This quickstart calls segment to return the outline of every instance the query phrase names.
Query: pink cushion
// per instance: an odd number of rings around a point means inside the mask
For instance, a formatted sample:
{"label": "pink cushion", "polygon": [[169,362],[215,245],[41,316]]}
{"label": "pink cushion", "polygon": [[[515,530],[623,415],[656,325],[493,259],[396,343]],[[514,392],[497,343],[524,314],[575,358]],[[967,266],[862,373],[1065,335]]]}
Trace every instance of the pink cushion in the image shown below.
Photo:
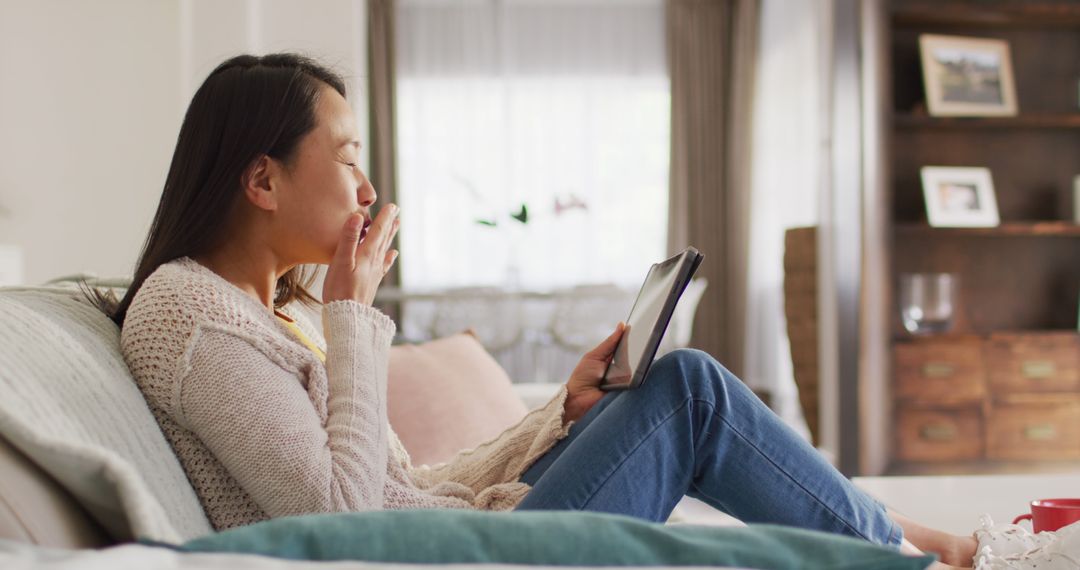
{"label": "pink cushion", "polygon": [[390,351],[388,389],[388,411],[390,423],[410,455],[414,465],[432,464],[448,460],[459,450],[473,447],[496,436],[519,421],[528,411],[521,399],[515,392],[505,371],[472,335],[467,332],[416,345],[393,346]]}

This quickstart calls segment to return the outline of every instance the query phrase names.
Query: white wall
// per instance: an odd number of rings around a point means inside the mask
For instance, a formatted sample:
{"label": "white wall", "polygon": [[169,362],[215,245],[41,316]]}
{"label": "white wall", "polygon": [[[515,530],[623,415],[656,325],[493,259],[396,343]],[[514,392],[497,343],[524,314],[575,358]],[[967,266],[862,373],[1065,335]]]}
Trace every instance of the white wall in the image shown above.
{"label": "white wall", "polygon": [[748,308],[744,380],[750,385],[770,392],[773,407],[781,417],[805,436],[809,437],[798,399],[798,389],[795,383],[786,328],[783,287],[783,262],[785,229],[817,225],[820,170],[823,132],[820,122],[821,89],[825,80],[820,63],[825,0],[763,0],[756,72],[753,144],[750,259],[747,275]]}
{"label": "white wall", "polygon": [[328,0],[316,3],[293,0],[94,0],[0,0],[0,244],[19,246],[24,254],[24,283],[37,283],[61,275],[84,271],[106,276],[131,273],[158,201],[184,111],[194,91],[213,67],[231,55],[283,50],[303,51],[334,67],[349,80],[350,98],[361,124],[361,132],[366,132],[364,0]]}
{"label": "white wall", "polygon": [[85,270],[108,274],[130,272],[159,196],[180,121],[179,52],[176,3],[135,0],[64,1],[1,0],[0,11],[0,204],[8,214],[0,219],[0,243],[22,246],[25,265],[24,282],[34,283],[63,274]]}

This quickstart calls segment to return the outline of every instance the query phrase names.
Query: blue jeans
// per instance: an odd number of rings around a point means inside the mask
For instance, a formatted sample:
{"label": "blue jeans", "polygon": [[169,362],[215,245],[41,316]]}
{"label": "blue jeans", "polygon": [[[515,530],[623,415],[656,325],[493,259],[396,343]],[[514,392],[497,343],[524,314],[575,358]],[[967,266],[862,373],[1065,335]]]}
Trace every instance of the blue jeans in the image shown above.
{"label": "blue jeans", "polygon": [[889,518],[882,505],[855,487],[802,438],[779,419],[742,382],[705,352],[685,348],[668,354],[654,362],[643,385],[633,390],[608,393],[571,428],[568,435],[537,461],[519,479],[533,487],[517,508],[521,510],[583,510],[615,513],[664,522],[684,495],[689,495],[747,523],[759,522],[787,525],[860,537],[878,544],[898,546],[903,536],[901,528]]}

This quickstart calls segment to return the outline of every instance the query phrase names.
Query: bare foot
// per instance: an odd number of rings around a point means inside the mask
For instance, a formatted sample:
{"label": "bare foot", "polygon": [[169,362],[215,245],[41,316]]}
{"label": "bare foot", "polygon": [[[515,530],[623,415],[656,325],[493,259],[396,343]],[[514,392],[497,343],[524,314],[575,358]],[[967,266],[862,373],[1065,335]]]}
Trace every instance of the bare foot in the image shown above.
{"label": "bare foot", "polygon": [[[939,561],[933,563],[927,567],[930,570],[941,570],[966,569],[971,569],[974,563],[964,563],[962,557],[958,563],[956,556],[963,556],[963,554],[951,553],[946,557],[943,553],[933,549],[931,552],[939,556]],[[918,556],[924,554],[924,551],[920,549],[906,539],[903,539],[899,549],[901,553],[911,556]],[[959,540],[964,537],[954,537]]]}
{"label": "bare foot", "polygon": [[[932,545],[923,545],[922,550],[938,555],[940,566],[931,566],[931,568],[972,568],[974,564],[974,558],[978,543],[973,537],[964,537],[941,533]],[[900,552],[911,553],[916,553],[920,550],[905,539]],[[911,546],[907,551],[904,546]]]}
{"label": "bare foot", "polygon": [[970,568],[974,566],[974,558],[978,544],[975,538],[971,536],[958,536],[924,526],[900,514],[890,510],[889,515],[904,529],[905,541],[909,541],[916,548],[937,554],[942,564],[955,567]]}
{"label": "bare foot", "polygon": [[977,540],[971,536],[952,536],[949,544],[943,546],[938,553],[942,563],[968,568],[974,567],[974,558],[978,545]]}
{"label": "bare foot", "polygon": [[929,570],[963,570],[965,569],[970,570],[971,566],[963,567],[953,566],[939,562],[935,562],[926,568]]}

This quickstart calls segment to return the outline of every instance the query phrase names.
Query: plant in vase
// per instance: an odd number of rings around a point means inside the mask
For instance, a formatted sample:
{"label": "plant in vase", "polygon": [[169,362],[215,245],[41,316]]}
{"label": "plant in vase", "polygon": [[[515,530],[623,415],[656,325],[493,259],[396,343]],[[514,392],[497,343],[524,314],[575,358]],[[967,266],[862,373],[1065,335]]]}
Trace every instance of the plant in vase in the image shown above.
{"label": "plant in vase", "polygon": [[[530,222],[537,218],[532,214],[528,203],[522,202],[516,211],[508,212],[508,219],[502,219],[505,223],[500,227],[500,218],[495,217],[481,218],[476,219],[475,223],[488,228],[497,229],[501,227],[509,228],[508,245],[508,259],[506,269],[506,286],[511,289],[517,289],[520,285],[520,258],[518,249],[525,230]],[[588,210],[587,204],[574,194],[570,194],[565,200],[557,196],[553,198],[553,204],[550,212],[552,216],[559,217],[573,210]]]}

